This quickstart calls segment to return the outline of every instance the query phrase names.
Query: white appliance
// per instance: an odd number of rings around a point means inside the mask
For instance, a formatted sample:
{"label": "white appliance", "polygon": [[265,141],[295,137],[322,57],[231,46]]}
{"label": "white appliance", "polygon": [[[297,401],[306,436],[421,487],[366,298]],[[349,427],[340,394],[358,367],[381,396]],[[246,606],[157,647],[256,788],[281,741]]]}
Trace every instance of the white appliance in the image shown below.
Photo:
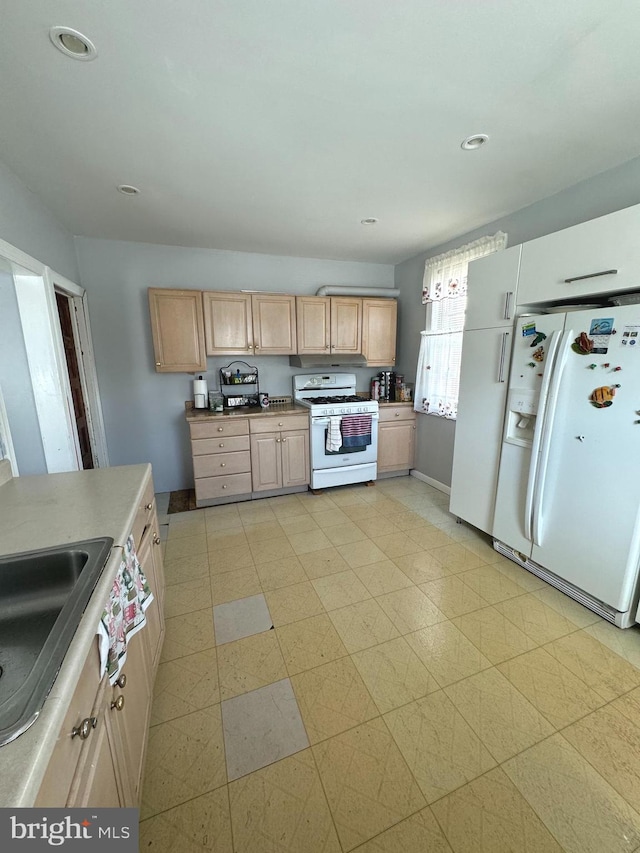
{"label": "white appliance", "polygon": [[[311,488],[315,489],[375,480],[377,475],[378,419],[379,407],[377,402],[356,396],[356,375],[337,373],[330,374],[297,375],[293,377],[293,391],[294,401],[310,409]],[[354,415],[371,415],[371,438],[368,444],[358,447],[341,447],[337,450],[328,450],[327,433],[334,418],[333,425],[338,426],[337,419],[347,418]]]}
{"label": "white appliance", "polygon": [[517,319],[497,491],[493,533],[496,549],[620,627],[628,627],[636,621],[640,543],[640,306],[589,309],[522,317]]}

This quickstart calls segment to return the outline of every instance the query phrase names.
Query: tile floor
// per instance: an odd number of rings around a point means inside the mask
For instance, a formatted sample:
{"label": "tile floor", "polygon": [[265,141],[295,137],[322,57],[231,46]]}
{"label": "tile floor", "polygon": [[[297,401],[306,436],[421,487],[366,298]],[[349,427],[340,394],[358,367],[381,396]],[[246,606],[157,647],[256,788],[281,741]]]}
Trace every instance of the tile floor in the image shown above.
{"label": "tile floor", "polygon": [[162,517],[166,576],[166,636],[154,696],[140,825],[141,850],[230,853],[477,853],[601,853],[640,850],[640,631],[622,632],[497,554],[480,534],[448,515],[448,497],[414,478],[404,477],[364,485],[255,501]]}

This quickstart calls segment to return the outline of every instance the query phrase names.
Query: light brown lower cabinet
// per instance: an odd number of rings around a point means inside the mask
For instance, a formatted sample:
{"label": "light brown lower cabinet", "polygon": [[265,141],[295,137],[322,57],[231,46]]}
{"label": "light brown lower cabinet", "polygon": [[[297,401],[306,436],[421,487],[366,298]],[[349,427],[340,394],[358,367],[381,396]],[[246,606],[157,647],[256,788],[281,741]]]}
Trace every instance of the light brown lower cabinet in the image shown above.
{"label": "light brown lower cabinet", "polygon": [[309,438],[308,419],[306,415],[285,417],[280,422],[273,418],[261,418],[250,421],[252,487],[254,492],[289,488],[307,485],[310,481],[309,456]]}
{"label": "light brown lower cabinet", "polygon": [[99,677],[99,657],[97,642],[91,644],[34,806],[44,807],[139,807],[154,680],[164,635],[164,581],[158,524],[152,482],[149,483],[136,515],[132,532],[139,560],[155,598],[146,609],[147,623],[128,641],[126,661],[115,684],[110,686],[107,676]]}
{"label": "light brown lower cabinet", "polygon": [[378,474],[392,473],[410,470],[414,464],[416,421],[416,414],[412,407],[407,405],[391,406],[380,406],[379,417],[378,444]]}

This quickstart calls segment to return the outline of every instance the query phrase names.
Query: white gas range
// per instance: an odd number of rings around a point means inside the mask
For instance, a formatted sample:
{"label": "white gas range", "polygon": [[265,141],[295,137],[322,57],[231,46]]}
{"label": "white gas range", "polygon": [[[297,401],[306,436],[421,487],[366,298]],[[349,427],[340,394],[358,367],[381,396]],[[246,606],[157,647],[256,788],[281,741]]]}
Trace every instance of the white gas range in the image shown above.
{"label": "white gas range", "polygon": [[315,489],[375,480],[377,475],[378,417],[378,402],[356,396],[356,376],[352,374],[327,374],[297,375],[293,377],[293,396],[295,402],[310,408],[311,488]]}

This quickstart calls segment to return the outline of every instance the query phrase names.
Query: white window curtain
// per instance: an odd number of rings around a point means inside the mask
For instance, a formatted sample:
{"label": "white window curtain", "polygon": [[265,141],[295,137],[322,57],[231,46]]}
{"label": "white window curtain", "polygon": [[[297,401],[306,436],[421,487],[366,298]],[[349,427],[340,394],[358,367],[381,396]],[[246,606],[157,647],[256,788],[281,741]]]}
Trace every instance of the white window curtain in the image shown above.
{"label": "white window curtain", "polygon": [[426,330],[421,333],[421,342],[418,360],[414,401],[414,409],[418,412],[452,419],[456,419],[462,345],[462,334],[466,304],[467,286],[467,271],[469,262],[505,248],[507,244],[507,235],[501,231],[492,236],[482,238],[459,248],[428,259],[425,263],[422,300],[427,306]]}

